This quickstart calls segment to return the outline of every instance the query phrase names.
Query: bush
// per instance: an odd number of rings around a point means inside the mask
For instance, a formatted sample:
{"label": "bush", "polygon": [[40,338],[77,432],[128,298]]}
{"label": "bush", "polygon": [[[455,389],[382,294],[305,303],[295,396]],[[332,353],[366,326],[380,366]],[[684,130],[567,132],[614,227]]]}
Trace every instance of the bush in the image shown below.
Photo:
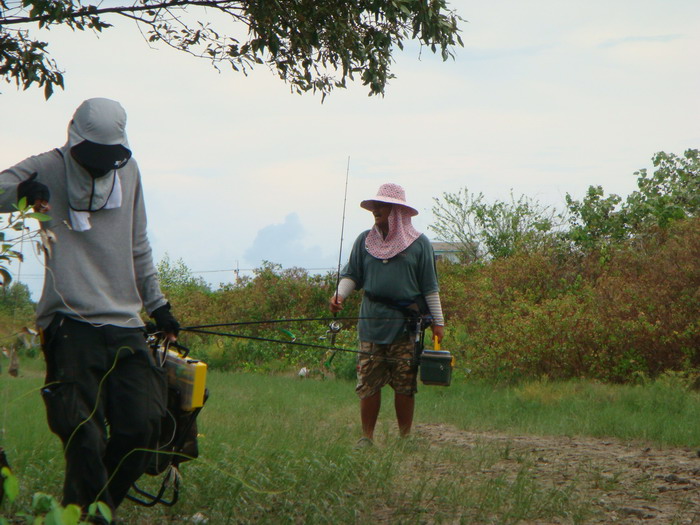
{"label": "bush", "polygon": [[482,376],[509,380],[525,377],[546,377],[559,378],[584,377],[613,381],[629,381],[640,374],[656,377],[665,371],[700,369],[700,325],[696,314],[700,309],[700,219],[678,221],[667,230],[659,229],[607,250],[604,258],[599,252],[583,256],[566,255],[553,251],[519,255],[483,266],[464,267],[446,264],[441,267],[442,292],[450,326],[458,326],[460,348],[455,349],[471,372]]}
{"label": "bush", "polygon": [[[181,342],[192,349],[193,355],[207,361],[209,366],[231,370],[266,370],[304,366],[316,368],[323,365],[326,352],[321,348],[312,348],[286,343],[295,342],[325,346],[331,344],[326,337],[329,322],[333,319],[328,309],[328,301],[336,287],[336,276],[330,273],[323,275],[312,275],[300,268],[282,269],[279,265],[264,263],[261,268],[256,269],[252,278],[243,278],[214,292],[199,287],[185,286],[169,290],[168,296],[182,327],[222,323],[206,330],[233,334],[240,337],[202,335],[183,332],[180,337]],[[355,320],[342,320],[342,317],[357,317],[361,294],[354,294],[348,299],[341,318],[342,330],[335,345],[355,345]],[[280,342],[267,342],[259,339],[273,339]],[[187,275],[182,269],[178,274]]]}

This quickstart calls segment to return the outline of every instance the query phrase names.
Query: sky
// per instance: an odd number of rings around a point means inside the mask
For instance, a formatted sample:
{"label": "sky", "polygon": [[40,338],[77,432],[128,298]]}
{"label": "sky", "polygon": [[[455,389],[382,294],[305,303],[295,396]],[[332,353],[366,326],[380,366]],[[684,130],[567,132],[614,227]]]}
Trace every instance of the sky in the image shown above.
{"label": "sky", "polygon": [[[66,88],[45,101],[41,89],[19,91],[11,84],[0,84],[0,169],[65,143],[67,125],[76,107],[86,98],[105,97],[120,101],[128,113],[127,134],[142,174],[154,260],[182,260],[190,270],[216,288],[268,260],[285,268],[333,269],[346,260],[355,237],[373,224],[371,214],[359,207],[359,201],[373,197],[382,183],[391,182],[404,186],[408,203],[420,211],[413,224],[430,237],[434,199],[465,188],[492,201],[523,195],[543,205],[563,211],[567,193],[580,200],[592,184],[624,197],[636,189],[635,170],[652,167],[651,158],[658,150],[677,154],[700,145],[700,3],[695,0],[571,0],[454,0],[449,3],[465,21],[460,26],[464,47],[455,48],[455,58],[445,62],[413,43],[395,55],[394,74],[383,97],[369,97],[361,83],[333,92],[322,104],[320,95],[297,95],[263,65],[247,76],[167,48],[148,45],[133,22],[119,20],[99,36],[56,28],[40,35],[65,74]],[[43,281],[42,263],[28,250],[24,264],[10,268],[38,299]]]}

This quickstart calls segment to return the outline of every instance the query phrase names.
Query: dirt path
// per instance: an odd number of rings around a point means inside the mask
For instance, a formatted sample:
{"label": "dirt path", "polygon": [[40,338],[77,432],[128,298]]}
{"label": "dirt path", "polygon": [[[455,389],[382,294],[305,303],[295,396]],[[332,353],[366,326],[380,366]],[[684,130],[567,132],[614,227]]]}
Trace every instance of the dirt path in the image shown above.
{"label": "dirt path", "polygon": [[[431,447],[449,446],[474,448],[485,445],[495,445],[508,452],[496,461],[485,465],[478,474],[488,476],[516,474],[522,467],[524,457],[535,480],[549,486],[565,486],[575,483],[577,496],[591,502],[594,510],[593,515],[586,523],[601,524],[605,523],[628,524],[700,524],[700,458],[694,449],[667,448],[663,449],[613,440],[582,437],[573,438],[557,436],[515,436],[493,433],[463,431],[444,424],[423,424],[416,427],[416,434],[430,442]],[[565,521],[552,521],[548,523],[562,523]]]}

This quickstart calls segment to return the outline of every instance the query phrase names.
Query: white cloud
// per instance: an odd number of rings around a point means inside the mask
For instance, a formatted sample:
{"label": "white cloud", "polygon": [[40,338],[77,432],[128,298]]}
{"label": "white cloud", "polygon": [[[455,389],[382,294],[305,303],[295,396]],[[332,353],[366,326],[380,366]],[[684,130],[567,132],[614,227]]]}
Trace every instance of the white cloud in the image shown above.
{"label": "white cloud", "polygon": [[254,241],[244,255],[246,262],[256,267],[260,266],[263,261],[278,263],[284,262],[285,266],[295,266],[305,268],[330,268],[334,265],[332,259],[323,257],[321,250],[318,246],[308,246],[304,245],[305,230],[296,212],[285,216],[284,222],[280,224],[273,224],[266,226],[259,230]]}

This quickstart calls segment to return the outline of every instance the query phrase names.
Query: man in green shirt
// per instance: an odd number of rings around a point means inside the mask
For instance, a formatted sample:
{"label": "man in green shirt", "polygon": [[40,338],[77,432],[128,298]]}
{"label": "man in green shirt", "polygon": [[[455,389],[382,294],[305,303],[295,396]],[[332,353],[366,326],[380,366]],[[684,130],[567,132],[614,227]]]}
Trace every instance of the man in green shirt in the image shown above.
{"label": "man in green shirt", "polygon": [[438,341],[442,341],[444,326],[433,249],[427,237],[416,230],[411,223],[411,218],[419,213],[406,203],[405,192],[401,186],[389,183],[381,185],[375,198],[362,201],[360,206],[372,212],[374,219],[374,227],[360,234],[354,244],[348,263],[343,270],[336,294],[330,299],[330,310],[335,314],[342,309],[345,298],[355,289],[364,289],[358,326],[361,352],[358,359],[358,381],[356,392],[359,396],[363,436],[357,444],[361,446],[371,445],[381,403],[381,388],[388,383],[395,391],[394,402],[400,436],[409,435],[412,426],[417,384],[417,368],[413,360],[415,335],[404,313],[405,307],[419,303],[426,304],[432,318],[431,329]]}

